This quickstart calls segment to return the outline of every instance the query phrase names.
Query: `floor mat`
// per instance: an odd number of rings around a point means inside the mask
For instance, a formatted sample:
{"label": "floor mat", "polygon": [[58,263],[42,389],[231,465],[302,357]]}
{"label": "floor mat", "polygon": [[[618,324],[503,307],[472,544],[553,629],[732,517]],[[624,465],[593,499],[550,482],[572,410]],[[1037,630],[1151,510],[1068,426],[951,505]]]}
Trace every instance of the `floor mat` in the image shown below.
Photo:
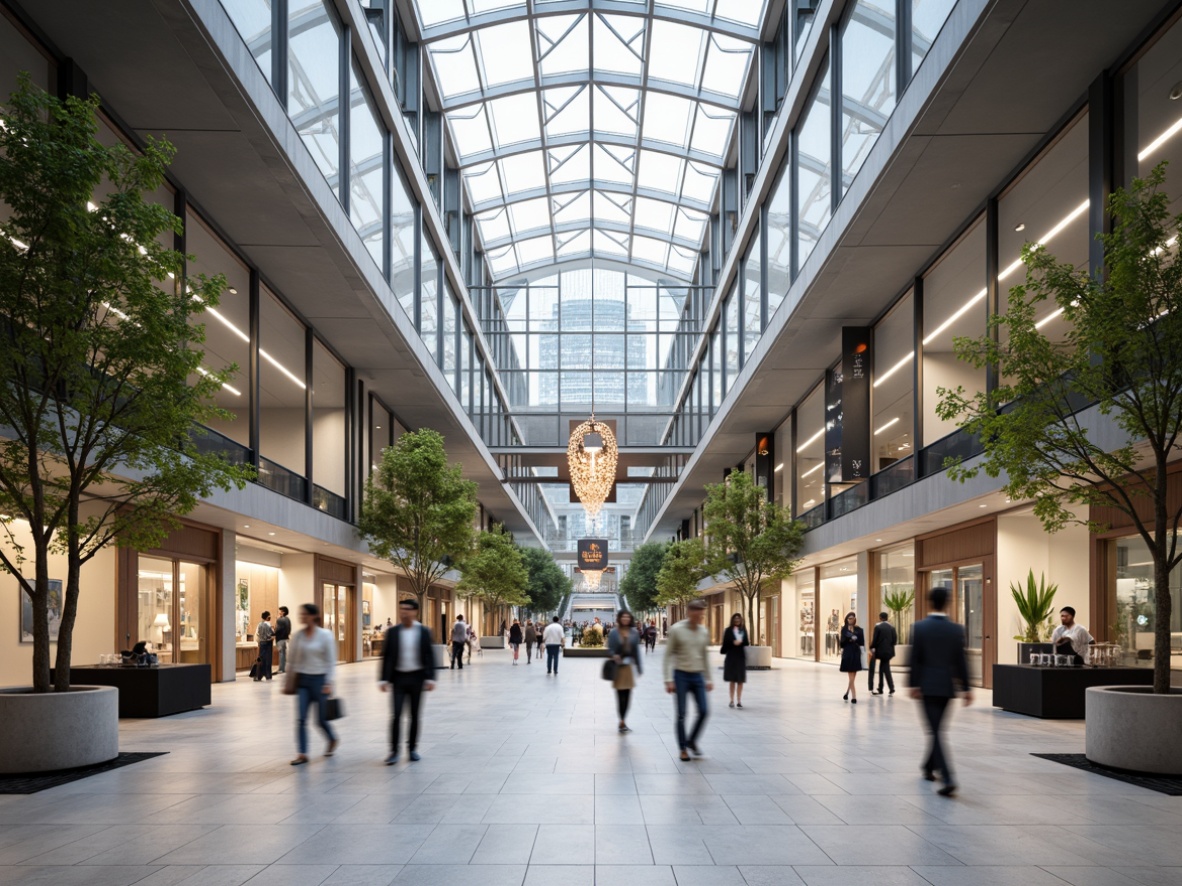
{"label": "floor mat", "polygon": [[141,752],[137,753],[122,753],[114,759],[101,764],[47,773],[20,775],[0,775],[0,794],[31,794],[72,782],[166,754],[168,752]]}
{"label": "floor mat", "polygon": [[1142,774],[1101,766],[1088,760],[1085,754],[1041,753],[1034,756],[1060,763],[1089,772],[1172,796],[1182,796],[1182,777],[1161,775]]}

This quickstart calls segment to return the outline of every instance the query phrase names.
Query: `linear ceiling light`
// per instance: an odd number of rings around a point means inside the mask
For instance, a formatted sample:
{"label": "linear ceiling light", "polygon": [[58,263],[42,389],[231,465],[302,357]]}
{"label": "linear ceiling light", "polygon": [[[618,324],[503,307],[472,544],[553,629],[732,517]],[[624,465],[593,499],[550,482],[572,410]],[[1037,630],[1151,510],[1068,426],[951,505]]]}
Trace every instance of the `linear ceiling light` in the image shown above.
{"label": "linear ceiling light", "polygon": [[910,352],[896,364],[887,370],[874,381],[873,387],[877,387],[884,382],[899,370],[911,362],[914,357],[914,351]]}
{"label": "linear ceiling light", "polygon": [[882,433],[900,421],[900,417],[895,417],[890,420],[880,428],[874,431],[874,435],[876,436]]}
{"label": "linear ceiling light", "polygon": [[825,462],[822,462],[805,472],[800,475],[800,478],[803,479],[809,476],[822,468]]}
{"label": "linear ceiling light", "polygon": [[806,448],[821,437],[824,432],[824,428],[822,428],[809,438],[803,443],[799,445],[796,451],[798,453],[802,452]]}
{"label": "linear ceiling light", "polygon": [[1143,160],[1180,131],[1182,131],[1182,117],[1144,148],[1138,155],[1139,162]]}

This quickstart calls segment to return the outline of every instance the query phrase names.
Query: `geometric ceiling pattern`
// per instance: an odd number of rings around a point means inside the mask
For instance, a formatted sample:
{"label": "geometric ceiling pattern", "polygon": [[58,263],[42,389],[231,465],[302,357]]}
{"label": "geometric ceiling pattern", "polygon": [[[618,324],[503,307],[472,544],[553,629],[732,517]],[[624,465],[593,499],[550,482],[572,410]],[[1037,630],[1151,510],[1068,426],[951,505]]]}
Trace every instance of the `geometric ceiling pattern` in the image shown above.
{"label": "geometric ceiling pattern", "polygon": [[558,263],[594,257],[624,262],[688,282],[694,273],[760,32],[766,0],[533,0],[414,0],[421,33],[489,267],[499,281]]}

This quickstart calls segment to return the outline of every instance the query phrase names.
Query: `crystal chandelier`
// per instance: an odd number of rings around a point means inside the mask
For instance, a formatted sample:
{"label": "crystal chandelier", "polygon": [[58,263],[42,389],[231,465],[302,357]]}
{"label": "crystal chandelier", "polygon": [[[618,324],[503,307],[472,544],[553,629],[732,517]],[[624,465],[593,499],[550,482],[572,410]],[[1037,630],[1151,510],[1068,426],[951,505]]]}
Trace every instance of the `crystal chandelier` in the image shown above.
{"label": "crystal chandelier", "polygon": [[618,448],[615,435],[607,425],[596,420],[593,415],[589,420],[579,425],[571,434],[568,445],[568,461],[572,486],[591,520],[595,520],[614,485],[618,460]]}
{"label": "crystal chandelier", "polygon": [[591,570],[593,571],[582,570],[583,583],[586,590],[592,592],[599,589],[603,572],[600,570]]}

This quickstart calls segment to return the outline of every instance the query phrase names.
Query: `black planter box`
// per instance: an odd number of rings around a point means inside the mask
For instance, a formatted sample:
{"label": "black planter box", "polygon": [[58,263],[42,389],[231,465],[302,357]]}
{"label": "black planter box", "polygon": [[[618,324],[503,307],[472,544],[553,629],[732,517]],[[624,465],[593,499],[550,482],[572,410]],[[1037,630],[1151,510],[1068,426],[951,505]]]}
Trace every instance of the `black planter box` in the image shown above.
{"label": "black planter box", "polygon": [[1047,719],[1085,719],[1085,690],[1093,686],[1118,685],[1152,685],[1153,671],[1147,668],[1111,667],[1094,668],[1085,666],[1061,668],[995,664],[993,668],[993,706],[1012,712]]}
{"label": "black planter box", "polygon": [[113,686],[119,690],[119,718],[156,718],[201,708],[211,704],[211,669],[209,664],[164,664],[148,668],[113,666],[72,666],[70,672],[71,684]]}

